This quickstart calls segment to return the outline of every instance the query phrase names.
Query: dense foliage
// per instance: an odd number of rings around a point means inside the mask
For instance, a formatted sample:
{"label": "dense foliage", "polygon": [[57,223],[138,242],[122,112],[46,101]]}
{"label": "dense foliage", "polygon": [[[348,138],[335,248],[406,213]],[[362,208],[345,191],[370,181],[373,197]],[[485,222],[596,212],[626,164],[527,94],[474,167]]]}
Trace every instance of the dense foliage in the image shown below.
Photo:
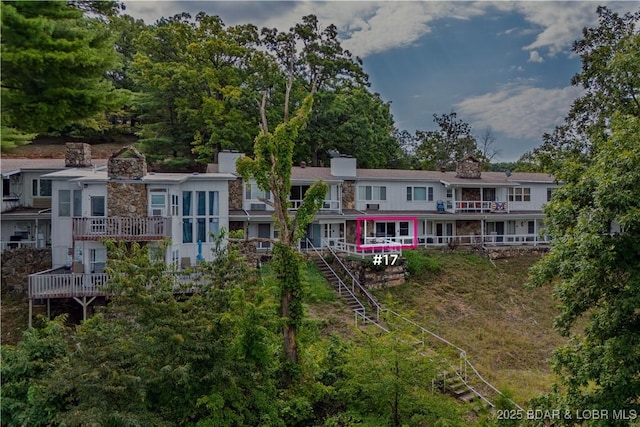
{"label": "dense foliage", "polygon": [[[2,1],[2,142],[4,149],[26,142],[30,138],[20,137],[25,134],[60,130],[69,125],[78,124],[95,128],[105,113],[118,109],[123,100],[107,77],[107,71],[118,68],[118,59],[113,48],[112,35],[103,19],[85,17],[81,8],[66,2]],[[91,10],[95,14],[101,11]]]}
{"label": "dense foliage", "polygon": [[[584,39],[575,43],[575,51],[582,56],[583,69],[573,80],[585,88],[585,95],[575,102],[566,123],[554,135],[558,144],[544,144],[541,151],[548,157],[539,157],[564,185],[556,191],[546,209],[548,232],[553,237],[552,250],[532,271],[532,282],[539,285],[549,282],[555,282],[555,295],[562,311],[556,322],[557,331],[571,338],[567,345],[557,350],[553,359],[553,366],[560,379],[559,387],[536,403],[546,408],[566,408],[572,411],[587,408],[640,413],[640,295],[640,136],[640,110],[638,102],[638,91],[640,87],[640,35],[634,28],[640,18],[640,12],[622,17],[600,7],[600,27],[584,30]],[[592,420],[591,425],[624,425],[625,420]],[[575,327],[579,319],[584,319],[586,326],[583,332]]]}

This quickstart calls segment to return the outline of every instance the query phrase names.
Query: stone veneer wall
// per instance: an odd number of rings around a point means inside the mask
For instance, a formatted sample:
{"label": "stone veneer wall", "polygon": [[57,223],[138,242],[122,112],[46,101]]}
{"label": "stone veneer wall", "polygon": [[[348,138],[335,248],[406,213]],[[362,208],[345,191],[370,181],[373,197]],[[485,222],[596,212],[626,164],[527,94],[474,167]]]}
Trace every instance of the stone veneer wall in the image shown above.
{"label": "stone veneer wall", "polygon": [[355,181],[345,180],[342,185],[342,209],[355,209]]}
{"label": "stone veneer wall", "polygon": [[346,223],[346,243],[350,243],[355,244],[356,242],[356,228],[357,224],[355,220],[347,220]]}
{"label": "stone veneer wall", "polygon": [[243,201],[243,182],[241,178],[237,178],[237,179],[233,181],[229,181],[229,210],[238,210],[242,209]]}
{"label": "stone veneer wall", "polygon": [[65,167],[87,167],[92,165],[91,145],[84,143],[74,143],[70,142],[65,144],[66,148],[65,161]]}
{"label": "stone veneer wall", "polygon": [[[108,177],[112,179],[139,179],[147,174],[147,167],[145,157],[136,151],[135,152],[131,151],[134,157],[119,157],[117,154],[109,158],[107,167],[108,169]],[[132,147],[130,150],[134,150]]]}
{"label": "stone veneer wall", "polygon": [[480,201],[481,197],[480,190],[480,188],[462,188],[461,191],[461,200],[474,201]]}
{"label": "stone veneer wall", "polygon": [[549,251],[549,246],[518,246],[514,247],[486,247],[486,253],[489,258],[493,260],[498,259],[511,258],[520,256],[533,255],[541,255]]}
{"label": "stone veneer wall", "polygon": [[2,254],[1,280],[2,282],[2,294],[5,295],[5,293],[26,298],[28,290],[28,276],[35,273],[46,270],[51,268],[52,263],[51,254],[51,249],[19,248],[6,250]]}
{"label": "stone veneer wall", "polygon": [[141,183],[115,182],[111,181],[107,183],[107,217],[143,217],[147,216],[147,209],[148,203],[146,185]]}
{"label": "stone veneer wall", "polygon": [[482,165],[481,162],[466,159],[457,163],[456,176],[462,178],[476,178],[476,179],[481,177],[481,169]]}
{"label": "stone veneer wall", "polygon": [[[349,259],[346,255],[342,254],[340,256],[343,262],[349,269],[364,287],[368,289],[385,287],[398,286],[405,283],[405,268],[404,264],[394,266],[376,267],[367,265],[364,261]],[[336,271],[342,271],[338,264],[335,266]],[[337,264],[335,260],[333,264]]]}
{"label": "stone veneer wall", "polygon": [[[481,232],[481,220],[456,220],[456,236],[466,236],[474,234],[480,236]],[[469,243],[470,238],[461,243]]]}

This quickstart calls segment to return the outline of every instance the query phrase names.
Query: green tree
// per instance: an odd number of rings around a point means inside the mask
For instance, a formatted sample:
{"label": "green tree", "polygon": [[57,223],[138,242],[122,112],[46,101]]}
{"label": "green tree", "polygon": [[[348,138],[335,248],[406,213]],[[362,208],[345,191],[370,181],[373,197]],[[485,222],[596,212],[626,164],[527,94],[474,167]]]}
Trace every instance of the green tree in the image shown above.
{"label": "green tree", "polygon": [[[556,329],[571,340],[554,354],[552,365],[560,379],[560,385],[550,394],[536,401],[537,405],[549,407],[565,407],[572,410],[591,408],[640,411],[640,314],[637,309],[640,305],[640,222],[640,148],[637,142],[640,137],[640,109],[636,108],[640,74],[637,67],[640,56],[640,36],[633,29],[640,13],[620,17],[605,8],[599,8],[600,27],[584,30],[584,38],[573,46],[583,57],[583,69],[573,80],[585,88],[585,96],[576,100],[565,125],[553,135],[558,145],[544,147],[533,155],[545,154],[540,163],[563,183],[546,208],[548,230],[553,239],[551,252],[532,269],[531,282],[536,285],[554,282],[554,293],[560,304],[561,313],[556,320]],[[592,420],[593,425],[625,424],[623,420]],[[587,324],[583,331],[577,330],[575,325],[581,318]]]}
{"label": "green tree", "polygon": [[574,42],[573,52],[582,58],[582,70],[572,78],[572,84],[583,89],[584,94],[574,102],[563,125],[556,128],[552,133],[543,135],[543,143],[530,153],[526,153],[519,161],[529,169],[553,173],[563,168],[565,161],[588,161],[590,155],[593,138],[607,132],[608,122],[613,114],[617,112],[640,117],[640,36],[637,31],[637,24],[640,19],[640,11],[621,16],[606,7],[601,6],[597,8],[599,27],[583,29],[583,39]]}
{"label": "green tree", "polygon": [[190,15],[184,13],[170,18],[164,18],[148,28],[138,37],[137,47],[138,51],[132,64],[134,81],[140,92],[136,105],[143,125],[140,134],[142,147],[152,160],[169,159],[178,164],[187,164],[195,156],[204,161],[212,161],[216,151],[227,147],[247,152],[258,128],[258,110],[251,82],[253,57],[258,39],[257,29],[250,24],[227,28],[219,17],[199,13],[192,22]]}
{"label": "green tree", "polygon": [[364,86],[359,87],[347,87],[336,92],[327,90],[317,92],[314,101],[314,108],[309,119],[308,126],[300,134],[301,144],[296,145],[295,160],[310,160],[315,167],[321,161],[328,165],[328,150],[334,150],[356,157],[360,168],[383,168],[396,166],[402,155],[401,148],[392,134],[393,128],[393,118],[390,112],[390,106],[382,100],[379,94],[373,94]]}
{"label": "green tree", "polygon": [[434,170],[443,167],[449,170],[455,169],[456,162],[469,155],[475,156],[479,159],[482,159],[482,154],[478,148],[476,140],[472,133],[471,126],[462,120],[457,118],[457,112],[450,112],[452,113],[439,115],[434,114],[434,122],[438,124],[439,129],[434,131],[416,131],[416,139],[418,143],[415,155],[420,168],[426,170]]}
{"label": "green tree", "polygon": [[0,373],[2,378],[0,406],[1,410],[2,425],[10,426],[39,425],[49,425],[51,412],[56,410],[55,403],[49,402],[44,405],[37,405],[35,396],[46,387],[46,381],[55,369],[57,359],[66,360],[70,353],[70,349],[66,340],[68,332],[64,325],[65,317],[60,317],[47,323],[43,329],[37,329],[31,328],[24,332],[22,339],[16,346],[10,346],[4,345],[0,347],[1,363]]}
{"label": "green tree", "polygon": [[[572,410],[591,408],[640,411],[640,331],[640,201],[640,147],[637,142],[640,137],[640,118],[627,115],[614,115],[611,124],[611,136],[592,142],[592,157],[589,167],[578,163],[565,164],[567,180],[546,208],[548,231],[554,238],[551,252],[532,269],[532,283],[541,285],[557,279],[553,292],[560,304],[561,314],[556,320],[556,327],[561,334],[572,339],[554,353],[552,365],[560,379],[561,387],[546,400],[553,407],[566,407]],[[577,320],[586,317],[588,324],[582,334],[573,328]],[[612,420],[601,421],[592,424],[611,425]]]}
{"label": "green tree", "polygon": [[303,295],[300,274],[300,259],[294,246],[305,235],[307,226],[320,208],[328,190],[328,186],[322,181],[314,183],[305,194],[304,199],[293,218],[288,213],[289,204],[288,199],[291,187],[291,171],[293,164],[293,152],[300,128],[306,123],[313,103],[312,95],[308,96],[293,118],[278,125],[273,133],[269,132],[264,108],[266,101],[266,93],[262,104],[261,113],[263,126],[254,146],[255,159],[245,157],[238,159],[238,171],[246,181],[254,177],[260,189],[273,193],[273,200],[263,200],[274,208],[274,218],[279,230],[279,239],[274,246],[274,257],[272,261],[280,287],[280,313],[283,323],[284,352],[286,360],[289,364],[288,380],[292,379],[298,359],[297,333],[303,318]]}
{"label": "green tree", "polygon": [[81,9],[67,2],[40,2],[16,1],[2,3],[2,141],[5,148],[24,142],[19,133],[39,133],[60,129],[72,124],[97,125],[96,118],[104,117],[105,113],[118,107],[121,99],[107,78],[107,72],[117,68],[117,59],[110,34],[104,22],[97,18],[85,18]]}
{"label": "green tree", "polygon": [[448,398],[430,391],[431,380],[436,374],[436,365],[431,359],[420,354],[412,344],[415,339],[399,330],[395,330],[382,336],[366,335],[357,346],[351,346],[346,352],[342,375],[337,384],[341,398],[347,403],[348,409],[360,415],[367,425],[388,425],[392,426],[415,425],[463,425],[455,405],[450,403]]}

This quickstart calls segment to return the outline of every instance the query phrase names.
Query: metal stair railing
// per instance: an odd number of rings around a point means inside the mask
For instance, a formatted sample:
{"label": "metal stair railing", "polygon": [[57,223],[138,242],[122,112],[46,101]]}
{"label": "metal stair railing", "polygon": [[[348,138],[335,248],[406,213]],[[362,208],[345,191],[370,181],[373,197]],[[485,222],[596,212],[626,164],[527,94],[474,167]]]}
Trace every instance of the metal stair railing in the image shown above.
{"label": "metal stair railing", "polygon": [[[473,364],[469,361],[466,351],[442,337],[411,320],[389,309],[382,308],[372,295],[363,287],[333,250],[330,245],[326,244],[325,246],[339,263],[343,269],[352,278],[352,289],[355,293],[355,287],[366,297],[369,302],[376,310],[376,319],[378,322],[380,313],[388,313],[417,328],[421,334],[421,341],[423,348],[425,345],[425,333],[457,351],[459,356],[459,370],[454,370],[455,374],[465,385],[468,389],[493,408],[496,406],[484,396],[469,383],[468,367],[476,377],[482,383],[494,392],[506,399],[511,403],[519,410],[525,410],[512,400],[507,397],[495,387],[487,381],[480,374]],[[323,261],[331,270],[337,276],[335,272],[324,259],[318,250],[308,241],[313,248]],[[373,322],[386,332],[391,331],[375,322]]]}
{"label": "metal stair railing", "polygon": [[359,293],[362,295],[376,312],[376,322],[379,322],[379,318],[380,314],[383,309],[373,296],[360,283],[351,272],[347,266],[343,263],[341,259],[331,247],[326,240],[322,240],[323,243],[326,243],[325,246],[329,251],[333,257],[333,258],[337,260],[341,266],[344,272],[351,278],[352,282],[352,291],[355,292],[357,287]]}
{"label": "metal stair railing", "polygon": [[307,247],[312,249],[318,256],[318,257],[331,272],[338,281],[338,293],[342,296],[342,289],[344,289],[357,303],[359,307],[354,309],[356,327],[358,324],[358,317],[362,317],[363,324],[370,320],[366,315],[366,308],[349,287],[344,283],[340,277],[327,262],[319,251],[307,237]]}
{"label": "metal stair railing", "polygon": [[497,394],[508,400],[519,410],[524,409],[506,396],[494,386],[484,379],[475,367],[469,360],[467,356],[467,352],[444,338],[425,328],[413,321],[389,309],[383,309],[384,312],[394,316],[411,325],[418,328],[422,335],[421,340],[423,347],[425,343],[424,339],[425,333],[440,341],[450,347],[458,351],[460,363],[459,370],[454,370],[458,378],[464,383],[467,388],[493,408],[496,406],[491,402],[477,390],[469,384],[469,377],[467,367],[471,369],[472,373],[485,385]]}

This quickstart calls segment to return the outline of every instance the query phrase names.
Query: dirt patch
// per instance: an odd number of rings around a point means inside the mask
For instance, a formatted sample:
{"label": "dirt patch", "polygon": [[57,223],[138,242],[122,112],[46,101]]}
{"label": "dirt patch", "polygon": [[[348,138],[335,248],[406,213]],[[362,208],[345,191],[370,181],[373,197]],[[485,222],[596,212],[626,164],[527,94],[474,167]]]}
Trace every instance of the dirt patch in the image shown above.
{"label": "dirt patch", "polygon": [[91,144],[92,158],[100,159],[109,158],[112,154],[125,146],[135,144],[138,139],[134,136],[122,136],[120,140],[116,142],[108,142],[92,141],[83,139],[63,137],[38,137],[33,143],[18,147],[6,153],[1,154],[5,158],[65,158],[65,146],[66,142],[86,142]]}

